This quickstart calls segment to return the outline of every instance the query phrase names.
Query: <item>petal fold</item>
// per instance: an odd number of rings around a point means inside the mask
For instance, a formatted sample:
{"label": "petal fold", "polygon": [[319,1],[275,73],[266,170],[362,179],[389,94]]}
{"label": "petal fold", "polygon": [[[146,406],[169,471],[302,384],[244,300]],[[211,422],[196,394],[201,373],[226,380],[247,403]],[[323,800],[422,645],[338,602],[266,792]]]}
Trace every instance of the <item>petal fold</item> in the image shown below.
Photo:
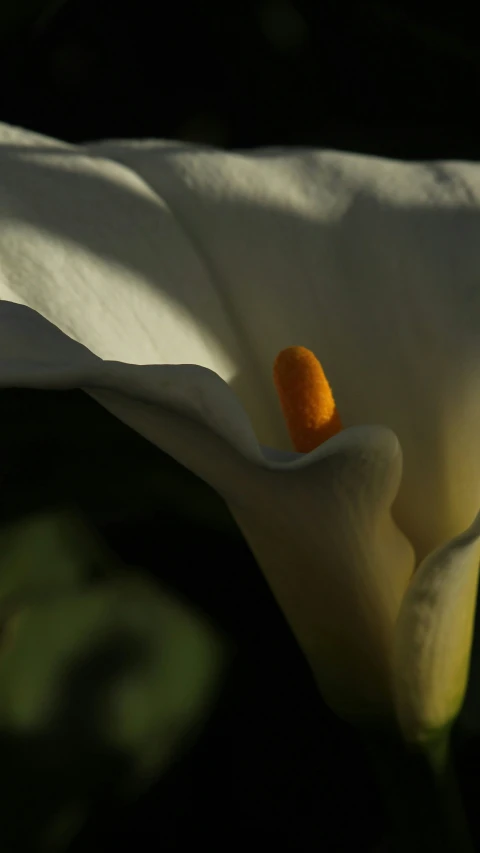
{"label": "petal fold", "polygon": [[396,631],[394,661],[394,685],[397,714],[405,739],[413,744],[423,744],[438,734],[452,723],[461,709],[467,686],[474,626],[480,555],[480,512],[469,528],[461,534],[433,552],[424,560],[416,572],[401,607]]}

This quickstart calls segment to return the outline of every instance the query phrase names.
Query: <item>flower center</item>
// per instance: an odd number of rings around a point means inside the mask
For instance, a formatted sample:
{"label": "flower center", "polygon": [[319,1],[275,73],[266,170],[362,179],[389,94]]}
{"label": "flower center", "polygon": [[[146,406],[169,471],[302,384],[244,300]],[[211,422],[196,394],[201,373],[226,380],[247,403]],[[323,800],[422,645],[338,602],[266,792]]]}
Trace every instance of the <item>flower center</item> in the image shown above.
{"label": "flower center", "polygon": [[282,350],[277,356],[274,363],[273,375],[276,388],[293,445],[298,452],[308,453],[341,430],[342,426],[329,383],[319,362],[313,353],[304,347],[294,346]]}

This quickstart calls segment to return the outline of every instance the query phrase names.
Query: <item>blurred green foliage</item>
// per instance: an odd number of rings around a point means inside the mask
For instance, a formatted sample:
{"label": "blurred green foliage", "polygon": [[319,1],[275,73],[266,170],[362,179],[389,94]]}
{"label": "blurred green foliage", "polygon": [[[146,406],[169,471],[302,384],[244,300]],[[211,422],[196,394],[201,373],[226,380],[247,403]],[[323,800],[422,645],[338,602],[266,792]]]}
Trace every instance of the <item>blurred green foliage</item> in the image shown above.
{"label": "blurred green foliage", "polygon": [[[129,565],[110,549],[98,528],[108,520],[144,516],[155,509],[180,517],[179,528],[187,535],[189,515],[200,515],[215,528],[221,518],[235,528],[220,500],[192,476],[105,411],[83,392],[40,392],[12,389],[0,392],[0,433],[3,447],[0,511],[0,832],[1,850],[44,853],[65,850],[86,820],[109,800],[138,796],[189,743],[214,703],[227,651],[225,639],[204,614],[153,578],[140,566]],[[160,531],[157,554],[164,559]]]}

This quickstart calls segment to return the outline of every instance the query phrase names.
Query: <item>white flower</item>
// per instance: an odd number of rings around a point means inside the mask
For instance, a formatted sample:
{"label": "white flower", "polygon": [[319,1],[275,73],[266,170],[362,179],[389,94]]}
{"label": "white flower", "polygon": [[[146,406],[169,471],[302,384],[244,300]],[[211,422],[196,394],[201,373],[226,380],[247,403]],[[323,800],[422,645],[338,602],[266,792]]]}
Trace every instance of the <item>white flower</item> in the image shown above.
{"label": "white flower", "polygon": [[[331,707],[349,719],[391,713],[393,703],[407,739],[415,741],[450,723],[463,699],[468,672],[480,548],[480,496],[479,407],[480,332],[480,165],[464,163],[404,163],[335,152],[267,150],[231,154],[174,142],[103,142],[76,148],[3,126],[0,153],[0,308],[0,385],[85,389],[106,408],[212,485],[225,499],[255,555]],[[345,429],[308,454],[292,453],[270,372],[278,351],[297,343],[317,353],[332,386]]]}

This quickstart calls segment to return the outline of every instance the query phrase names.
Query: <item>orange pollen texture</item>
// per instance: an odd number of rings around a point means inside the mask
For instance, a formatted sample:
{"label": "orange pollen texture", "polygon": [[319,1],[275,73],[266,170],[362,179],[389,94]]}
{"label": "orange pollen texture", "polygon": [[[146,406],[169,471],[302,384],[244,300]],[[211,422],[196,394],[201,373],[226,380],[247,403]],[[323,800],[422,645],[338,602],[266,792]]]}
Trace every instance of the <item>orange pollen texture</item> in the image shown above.
{"label": "orange pollen texture", "polygon": [[342,426],[329,383],[318,360],[312,352],[304,347],[295,346],[282,350],[275,359],[273,374],[275,384],[291,439],[296,451],[308,453],[339,432]]}

